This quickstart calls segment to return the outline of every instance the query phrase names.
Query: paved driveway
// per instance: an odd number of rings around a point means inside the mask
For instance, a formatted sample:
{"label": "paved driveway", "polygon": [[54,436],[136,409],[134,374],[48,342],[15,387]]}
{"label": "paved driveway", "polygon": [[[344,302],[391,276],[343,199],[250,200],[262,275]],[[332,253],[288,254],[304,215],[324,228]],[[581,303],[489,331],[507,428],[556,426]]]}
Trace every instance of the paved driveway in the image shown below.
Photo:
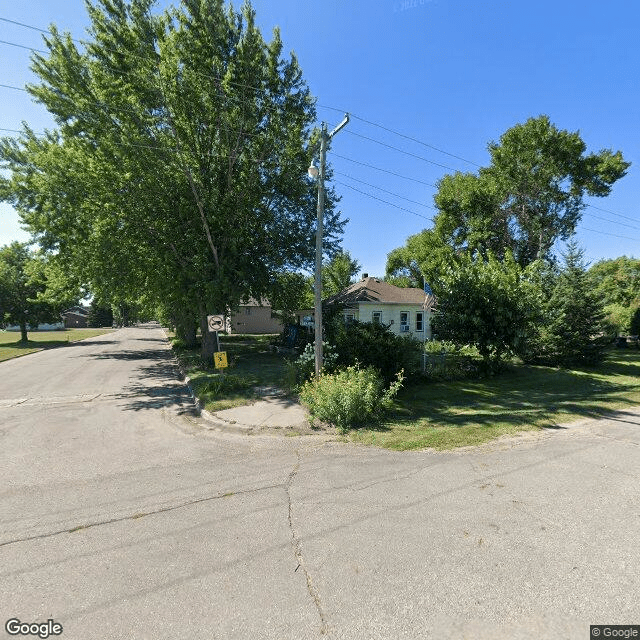
{"label": "paved driveway", "polygon": [[29,622],[53,620],[63,626],[63,639],[213,639],[536,638],[589,638],[589,624],[640,624],[640,510],[638,499],[640,413],[627,412],[610,420],[590,421],[535,436],[529,434],[467,451],[398,453],[354,446],[315,436],[289,438],[215,433],[202,428],[176,372],[161,331],[154,325],[128,329],[63,348],[0,363],[0,618]]}

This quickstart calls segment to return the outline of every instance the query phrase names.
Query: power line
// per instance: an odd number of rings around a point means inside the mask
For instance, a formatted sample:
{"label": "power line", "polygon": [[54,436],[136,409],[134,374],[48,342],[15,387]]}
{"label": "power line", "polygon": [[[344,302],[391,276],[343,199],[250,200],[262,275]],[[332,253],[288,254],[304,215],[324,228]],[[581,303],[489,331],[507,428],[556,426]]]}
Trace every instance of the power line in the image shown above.
{"label": "power line", "polygon": [[636,222],[638,222],[639,221],[635,218],[634,218],[606,209],[591,204],[587,204],[586,206],[604,212],[623,218]]}
{"label": "power line", "polygon": [[[480,168],[478,164],[460,156],[449,152],[421,140],[412,136],[407,135],[385,126],[362,117],[355,114],[350,114],[354,118],[364,123],[381,129],[405,139],[410,140],[425,147],[436,151],[443,154],[463,161]],[[0,17],[0,21],[6,22],[43,33],[53,35],[50,30],[40,28],[29,24]],[[340,109],[327,105],[317,104],[318,107],[344,113],[350,110]],[[230,82],[228,83],[241,87],[249,88],[256,91],[260,88],[242,83]],[[198,75],[219,81],[222,79],[218,76],[214,76],[198,72]],[[11,43],[5,43],[14,46],[18,46],[45,54],[45,51]],[[71,41],[84,45],[87,43],[71,37]],[[142,56],[135,54],[130,54],[141,59],[147,59]],[[447,168],[443,165],[437,165]],[[115,50],[107,49],[113,51]]]}
{"label": "power line", "polygon": [[363,166],[407,180],[428,186],[437,188],[437,185],[408,176],[386,169],[363,162],[338,154],[331,150],[327,153],[336,157],[358,165]]}
{"label": "power line", "polygon": [[340,172],[334,171],[334,174],[342,176],[383,192],[396,197],[417,205],[427,208],[432,209],[437,211],[436,208],[418,201],[413,200],[401,195],[391,191],[382,188],[359,179],[347,174],[342,173]]}
{"label": "power line", "polygon": [[46,54],[49,52],[31,47],[3,40],[0,40],[0,44],[3,44],[14,47],[24,49],[31,51],[34,51],[42,54]]}
{"label": "power line", "polygon": [[354,187],[345,183],[338,181],[334,181],[334,182],[350,189],[368,197],[393,207],[404,211],[412,214],[419,217],[427,220],[432,221],[433,219],[411,210],[396,204],[387,201],[374,195],[361,190]]}
{"label": "power line", "polygon": [[48,30],[24,23],[9,19],[8,18],[0,17],[0,21],[16,25],[37,31],[43,33],[52,33]]}
{"label": "power line", "polygon": [[591,213],[585,212],[585,215],[605,221],[611,223],[609,224],[614,224],[638,230],[640,230],[640,227],[628,224],[623,222],[619,222],[600,216]]}
{"label": "power line", "polygon": [[638,241],[638,238],[632,238],[627,236],[623,236],[606,232],[592,229],[587,227],[582,227],[583,230],[590,231],[596,233],[614,237],[622,239],[629,240],[636,242]]}
{"label": "power line", "polygon": [[[479,167],[480,165],[461,156],[446,151],[412,136],[407,135],[378,123],[354,114],[350,113],[352,117],[368,125],[373,126],[441,153]],[[445,169],[457,171],[452,167],[442,164],[381,141],[350,130],[345,130],[350,134]],[[436,186],[429,183],[342,156],[335,154],[335,156],[385,173],[430,186]],[[53,35],[50,30],[6,18],[0,16],[0,21],[12,24],[43,33]],[[46,55],[51,52],[4,40],[0,40],[0,44],[21,48]],[[635,222],[637,219],[591,204],[585,206],[595,209]],[[254,91],[260,91],[260,88],[249,84],[227,81],[231,85],[250,89]],[[221,76],[216,76],[199,72],[195,72],[198,76],[218,81],[222,80]],[[26,89],[0,83],[0,87],[29,93]],[[327,109],[338,112],[342,112],[346,110],[318,103],[319,108]],[[105,65],[105,68],[122,75],[128,75],[132,72],[114,69]],[[629,225],[625,225],[591,214],[587,214],[611,223],[636,228]],[[127,52],[132,56],[144,60],[148,60],[143,56],[131,52]],[[224,94],[224,98],[240,101],[237,97]],[[86,46],[84,41],[72,38],[73,42]],[[95,105],[103,107],[108,106],[96,101]],[[277,108],[264,106],[266,110],[277,110]],[[133,110],[118,109],[124,112]],[[107,48],[108,52],[117,50]],[[401,196],[387,192],[393,195],[406,199]],[[255,134],[243,134],[249,136]]]}
{"label": "power line", "polygon": [[404,154],[421,160],[439,167],[453,171],[457,171],[455,168],[436,162],[424,157],[394,146],[356,132],[346,129],[345,132],[349,134],[369,141]]}

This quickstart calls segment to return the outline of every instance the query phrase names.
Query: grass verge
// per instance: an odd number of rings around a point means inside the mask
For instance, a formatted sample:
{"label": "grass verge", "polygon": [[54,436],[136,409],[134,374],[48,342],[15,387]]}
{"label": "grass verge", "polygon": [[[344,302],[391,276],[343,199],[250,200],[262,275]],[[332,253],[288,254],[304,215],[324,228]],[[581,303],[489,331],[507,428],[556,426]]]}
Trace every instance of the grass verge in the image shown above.
{"label": "grass verge", "polygon": [[351,431],[348,436],[349,440],[396,450],[405,450],[427,448],[446,449],[479,444],[507,434],[536,429],[558,429],[560,424],[587,417],[602,417],[614,410],[638,406],[640,402],[640,350],[615,350],[601,367],[591,370],[567,370],[535,366],[515,365],[501,375],[489,379],[430,383],[408,386],[399,394],[395,410],[386,420],[375,426]]}
{"label": "grass verge", "polygon": [[281,355],[273,352],[269,344],[273,336],[267,335],[235,335],[221,337],[221,350],[226,352],[229,366],[224,373],[217,371],[211,363],[204,363],[200,357],[200,346],[189,350],[172,338],[174,352],[186,374],[191,379],[191,385],[202,406],[209,411],[217,411],[249,404],[260,397],[262,389],[266,387],[283,389],[286,370],[285,358]]}
{"label": "grass verge", "polygon": [[109,328],[75,328],[53,331],[31,331],[27,334],[29,339],[27,343],[20,342],[20,334],[16,332],[0,332],[0,362],[43,350],[67,345],[70,343],[105,334],[114,331]]}

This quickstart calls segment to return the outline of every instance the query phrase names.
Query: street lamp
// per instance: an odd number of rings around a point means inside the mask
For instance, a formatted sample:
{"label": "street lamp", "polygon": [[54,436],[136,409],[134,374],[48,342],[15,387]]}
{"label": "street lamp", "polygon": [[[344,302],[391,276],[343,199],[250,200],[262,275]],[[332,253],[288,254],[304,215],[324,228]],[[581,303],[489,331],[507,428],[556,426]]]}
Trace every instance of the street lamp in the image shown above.
{"label": "street lamp", "polygon": [[341,123],[331,132],[327,133],[326,123],[322,123],[320,143],[320,168],[316,167],[312,161],[307,174],[313,179],[318,179],[317,223],[316,243],[314,320],[315,330],[315,374],[318,378],[322,368],[323,359],[322,346],[322,283],[321,279],[322,257],[323,220],[324,210],[324,185],[327,142],[350,121],[348,112]]}

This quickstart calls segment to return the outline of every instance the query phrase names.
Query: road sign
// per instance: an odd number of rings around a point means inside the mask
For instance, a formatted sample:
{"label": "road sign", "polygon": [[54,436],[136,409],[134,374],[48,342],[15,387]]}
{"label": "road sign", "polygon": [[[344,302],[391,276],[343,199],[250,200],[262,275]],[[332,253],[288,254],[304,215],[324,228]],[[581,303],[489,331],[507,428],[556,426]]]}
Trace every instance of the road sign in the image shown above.
{"label": "road sign", "polygon": [[216,368],[220,369],[228,367],[227,356],[227,352],[214,352],[214,363]]}
{"label": "road sign", "polygon": [[220,314],[216,315],[211,315],[207,317],[208,327],[210,332],[218,331],[222,331],[224,328],[224,316]]}

